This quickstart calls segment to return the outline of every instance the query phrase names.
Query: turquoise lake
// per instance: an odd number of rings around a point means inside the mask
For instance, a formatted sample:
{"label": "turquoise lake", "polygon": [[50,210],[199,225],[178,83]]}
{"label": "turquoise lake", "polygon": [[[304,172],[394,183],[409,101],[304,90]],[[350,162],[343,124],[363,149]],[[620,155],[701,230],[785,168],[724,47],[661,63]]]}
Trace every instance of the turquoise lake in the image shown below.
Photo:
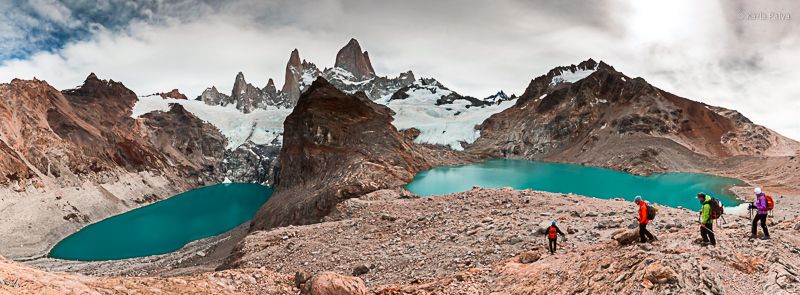
{"label": "turquoise lake", "polygon": [[497,159],[475,164],[461,166],[439,167],[419,173],[405,188],[414,193],[424,196],[466,191],[475,186],[487,188],[512,187],[516,189],[530,189],[560,193],[572,193],[592,197],[608,199],[620,197],[630,201],[639,194],[647,201],[673,207],[681,206],[698,211],[701,205],[696,198],[696,193],[703,192],[719,198],[725,206],[734,206],[740,203],[728,189],[734,185],[744,185],[741,180],[697,173],[669,173],[646,176],[638,176],[614,170],[579,165],[520,160]]}
{"label": "turquoise lake", "polygon": [[88,226],[62,240],[51,251],[48,256],[63,259],[89,261],[122,259],[168,253],[177,250],[192,241],[224,233],[251,219],[263,203],[267,201],[273,191],[269,188],[258,184],[234,183],[203,187],[118,215],[106,219]]}

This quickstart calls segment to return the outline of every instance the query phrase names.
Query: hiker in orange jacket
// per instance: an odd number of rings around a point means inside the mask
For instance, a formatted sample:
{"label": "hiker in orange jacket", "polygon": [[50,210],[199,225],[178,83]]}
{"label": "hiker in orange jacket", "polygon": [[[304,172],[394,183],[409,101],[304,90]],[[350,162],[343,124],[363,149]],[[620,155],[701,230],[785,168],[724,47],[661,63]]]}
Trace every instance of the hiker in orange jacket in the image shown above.
{"label": "hiker in orange jacket", "polygon": [[655,241],[656,238],[648,231],[646,227],[650,220],[647,217],[647,207],[646,203],[642,200],[641,196],[636,196],[633,202],[639,206],[638,215],[639,230],[640,242],[642,243]]}
{"label": "hiker in orange jacket", "polygon": [[554,220],[553,219],[551,226],[546,230],[546,234],[549,242],[548,247],[549,250],[551,255],[555,253],[557,244],[557,234],[560,234],[563,238],[566,235],[562,232],[560,230],[556,225],[556,221]]}

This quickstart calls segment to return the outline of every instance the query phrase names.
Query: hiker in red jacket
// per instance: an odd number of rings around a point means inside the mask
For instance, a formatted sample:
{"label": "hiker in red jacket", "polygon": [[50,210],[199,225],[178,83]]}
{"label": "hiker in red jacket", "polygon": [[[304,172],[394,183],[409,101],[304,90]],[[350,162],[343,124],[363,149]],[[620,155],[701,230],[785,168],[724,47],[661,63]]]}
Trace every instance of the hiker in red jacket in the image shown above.
{"label": "hiker in red jacket", "polygon": [[548,247],[551,255],[555,253],[556,251],[557,238],[557,234],[560,234],[563,238],[566,235],[562,232],[560,230],[556,225],[556,221],[554,220],[553,219],[551,226],[546,230],[546,234],[548,239],[549,244]]}
{"label": "hiker in red jacket", "polygon": [[642,243],[655,241],[655,238],[646,228],[649,221],[647,217],[647,207],[646,203],[642,200],[641,196],[636,196],[633,202],[639,206],[638,215],[639,230],[640,242]]}

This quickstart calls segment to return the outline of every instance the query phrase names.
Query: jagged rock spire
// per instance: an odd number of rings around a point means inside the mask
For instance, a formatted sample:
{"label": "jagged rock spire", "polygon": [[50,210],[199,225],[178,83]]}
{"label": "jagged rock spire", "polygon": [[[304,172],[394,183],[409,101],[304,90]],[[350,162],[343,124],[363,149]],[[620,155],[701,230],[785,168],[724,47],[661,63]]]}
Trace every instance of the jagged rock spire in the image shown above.
{"label": "jagged rock spire", "polygon": [[297,49],[295,49],[291,52],[289,60],[286,67],[285,74],[285,82],[282,88],[282,92],[289,97],[294,99],[299,98],[300,92],[299,81],[302,74],[303,66]]}
{"label": "jagged rock spire", "polygon": [[362,50],[357,40],[352,38],[337,54],[335,64],[335,66],[346,70],[351,73],[357,78],[363,80],[369,79],[375,77],[375,73],[369,59],[368,53]]}

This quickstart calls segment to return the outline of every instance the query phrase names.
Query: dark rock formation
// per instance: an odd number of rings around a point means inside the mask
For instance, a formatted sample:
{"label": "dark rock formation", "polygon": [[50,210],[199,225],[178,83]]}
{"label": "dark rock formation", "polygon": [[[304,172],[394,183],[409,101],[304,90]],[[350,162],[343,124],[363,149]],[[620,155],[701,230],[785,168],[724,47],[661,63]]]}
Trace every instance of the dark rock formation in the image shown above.
{"label": "dark rock formation", "polygon": [[277,176],[278,168],[278,155],[281,148],[279,142],[273,142],[269,144],[255,144],[249,141],[233,150],[226,150],[222,169],[230,180],[234,182],[253,182],[271,186]]}
{"label": "dark rock formation", "polygon": [[383,188],[400,186],[411,180],[416,172],[432,166],[423,154],[415,149],[414,144],[391,124],[393,112],[386,107],[372,102],[362,93],[348,95],[338,90],[324,79],[318,78],[300,98],[296,107],[285,121],[283,146],[280,153],[280,177],[275,187],[275,192],[253,220],[253,229],[264,229],[292,224],[304,224],[316,222],[329,213],[338,202]]}
{"label": "dark rock formation", "polygon": [[196,100],[200,100],[209,105],[216,105],[225,106],[231,103],[231,97],[219,92],[216,87],[212,87],[205,89],[200,96],[198,96]]}

